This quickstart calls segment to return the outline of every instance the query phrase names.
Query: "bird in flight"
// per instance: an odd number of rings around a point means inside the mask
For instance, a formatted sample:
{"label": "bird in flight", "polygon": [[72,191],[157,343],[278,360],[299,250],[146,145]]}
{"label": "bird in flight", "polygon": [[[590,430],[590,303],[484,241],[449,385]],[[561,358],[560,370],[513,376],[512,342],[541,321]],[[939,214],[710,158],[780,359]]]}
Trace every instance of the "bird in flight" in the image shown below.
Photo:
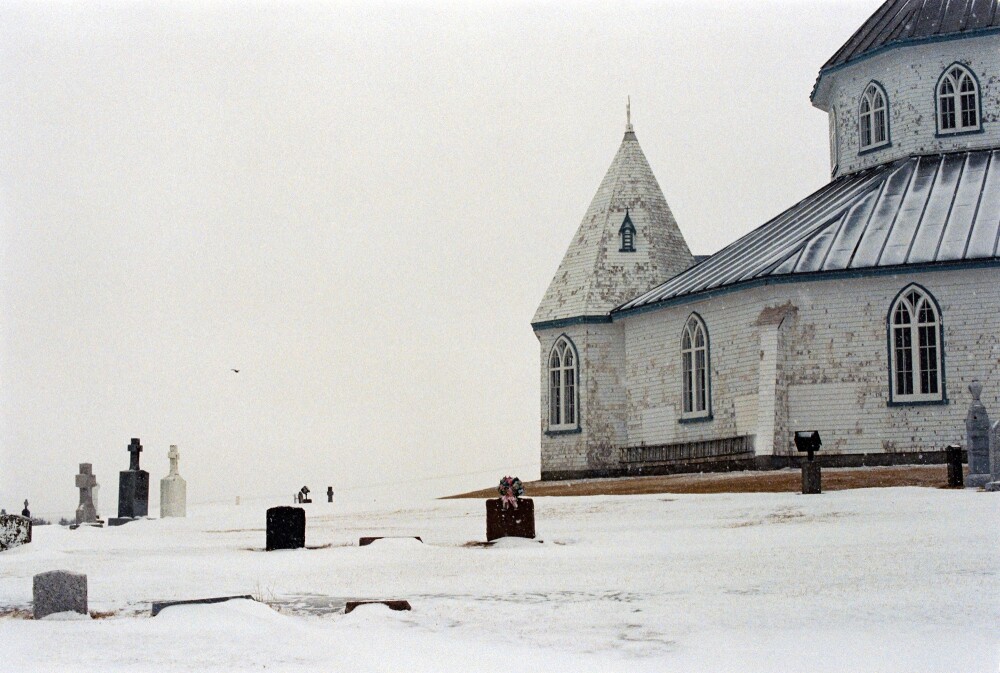
{"label": "bird in flight", "polygon": [[231,371],[235,373],[239,373],[241,371],[238,369],[231,369]]}

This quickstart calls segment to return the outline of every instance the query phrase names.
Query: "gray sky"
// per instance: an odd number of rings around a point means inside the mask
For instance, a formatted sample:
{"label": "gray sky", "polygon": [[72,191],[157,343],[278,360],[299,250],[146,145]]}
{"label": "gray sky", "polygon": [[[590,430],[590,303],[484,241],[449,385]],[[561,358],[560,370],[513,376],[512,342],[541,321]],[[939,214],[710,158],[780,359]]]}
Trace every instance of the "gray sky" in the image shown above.
{"label": "gray sky", "polygon": [[829,175],[826,117],[807,100],[819,67],[881,3],[877,0],[835,2],[380,4],[292,3],[3,3],[0,14],[0,506],[19,509],[26,496],[36,513],[71,514],[78,499],[72,480],[80,462],[92,462],[102,487],[101,514],[115,515],[118,470],[127,468],[129,437],[141,437],[155,503],[169,444],[178,444],[191,502],[335,488],[395,484],[439,493],[491,484],[506,473],[538,477],[538,348],[529,321],[622,138],[625,96],[630,95],[636,133],[693,252],[710,253],[823,186]]}

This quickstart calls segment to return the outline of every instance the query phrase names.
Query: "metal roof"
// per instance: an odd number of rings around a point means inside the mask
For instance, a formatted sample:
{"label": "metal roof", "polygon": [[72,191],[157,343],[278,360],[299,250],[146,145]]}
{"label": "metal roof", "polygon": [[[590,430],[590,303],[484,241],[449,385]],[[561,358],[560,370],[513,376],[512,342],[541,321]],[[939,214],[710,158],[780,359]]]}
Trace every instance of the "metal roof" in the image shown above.
{"label": "metal roof", "polygon": [[1000,149],[905,158],[837,179],[770,221],[695,266],[615,309],[615,313],[663,302],[684,296],[768,277],[980,259],[997,258],[1000,235]]}
{"label": "metal roof", "polygon": [[893,43],[934,38],[992,28],[1000,27],[999,0],[887,0],[823,66],[821,71],[838,66]]}

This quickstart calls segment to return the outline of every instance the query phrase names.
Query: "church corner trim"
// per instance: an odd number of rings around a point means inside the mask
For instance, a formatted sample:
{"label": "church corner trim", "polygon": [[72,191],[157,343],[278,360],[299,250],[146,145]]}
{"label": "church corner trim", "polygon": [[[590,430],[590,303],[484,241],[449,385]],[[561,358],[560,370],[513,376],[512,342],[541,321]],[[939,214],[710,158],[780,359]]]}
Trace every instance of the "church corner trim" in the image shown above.
{"label": "church corner trim", "polygon": [[612,322],[611,315],[603,314],[605,315],[582,316],[544,321],[535,322],[531,324],[532,329],[536,332],[552,329],[557,329],[565,327],[586,324],[608,324]]}

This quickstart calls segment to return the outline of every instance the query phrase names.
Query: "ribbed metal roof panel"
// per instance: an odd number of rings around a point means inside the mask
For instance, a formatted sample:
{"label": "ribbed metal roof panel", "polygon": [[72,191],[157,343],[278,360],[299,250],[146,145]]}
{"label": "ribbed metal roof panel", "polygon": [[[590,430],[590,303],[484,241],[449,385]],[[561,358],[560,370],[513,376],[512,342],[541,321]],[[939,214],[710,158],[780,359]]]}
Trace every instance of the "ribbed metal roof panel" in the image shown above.
{"label": "ribbed metal roof panel", "polygon": [[887,0],[823,66],[823,70],[836,67],[895,42],[940,37],[984,29],[1000,27],[1000,14],[997,10],[1000,0]]}
{"label": "ribbed metal roof panel", "polygon": [[1000,233],[1000,150],[906,158],[836,180],[757,229],[740,238],[711,257],[616,309],[625,311],[760,278],[846,270],[910,265],[996,257]]}

